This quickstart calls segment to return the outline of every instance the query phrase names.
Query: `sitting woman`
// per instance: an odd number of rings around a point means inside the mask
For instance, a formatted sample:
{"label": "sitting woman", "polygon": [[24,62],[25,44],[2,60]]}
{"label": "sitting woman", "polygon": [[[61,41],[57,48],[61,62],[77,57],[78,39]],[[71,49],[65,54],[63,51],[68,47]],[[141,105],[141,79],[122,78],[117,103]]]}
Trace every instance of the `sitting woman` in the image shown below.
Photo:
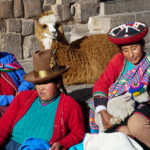
{"label": "sitting woman", "polygon": [[69,70],[69,67],[62,66],[58,66],[53,55],[50,50],[43,50],[45,51],[36,52],[33,57],[33,62],[34,70],[24,76],[24,80],[34,83],[36,87],[36,90],[25,91],[18,94],[7,109],[0,121],[0,147],[3,147],[4,150],[16,150],[27,140],[32,138],[47,142],[51,146],[50,150],[55,150],[66,149],[73,145],[77,144],[83,140],[85,130],[84,126],[84,122],[82,110],[79,104],[71,97],[66,95],[60,91],[60,89],[62,82],[62,74]]}
{"label": "sitting woman", "polygon": [[108,100],[110,100],[114,97],[124,94],[129,91],[131,85],[136,84],[143,83],[144,85],[148,85],[150,76],[150,54],[145,52],[144,51],[145,42],[143,38],[144,38],[148,31],[148,28],[146,24],[139,22],[132,22],[134,23],[120,25],[110,30],[108,34],[108,39],[119,46],[121,50],[121,53],[115,55],[109,63],[105,71],[94,85],[93,90],[93,95],[94,99],[90,103],[90,125],[91,133],[97,133],[99,129],[97,125],[95,124],[94,113],[99,113],[101,116],[103,125],[106,131],[112,132],[117,131],[122,132],[135,138],[149,147],[150,147],[150,104],[147,103],[141,107],[137,104],[135,106],[135,110],[133,114],[129,118],[126,122],[123,122],[115,128],[112,127],[110,120],[113,116],[108,113],[106,109],[107,104]]}
{"label": "sitting woman", "polygon": [[8,105],[9,105],[16,94],[20,92],[25,90],[29,90],[33,88],[33,84],[23,80],[23,75],[24,77],[25,73],[22,67],[17,61],[14,55],[11,54],[6,52],[0,52],[0,117],[1,117],[3,113],[6,109]]}

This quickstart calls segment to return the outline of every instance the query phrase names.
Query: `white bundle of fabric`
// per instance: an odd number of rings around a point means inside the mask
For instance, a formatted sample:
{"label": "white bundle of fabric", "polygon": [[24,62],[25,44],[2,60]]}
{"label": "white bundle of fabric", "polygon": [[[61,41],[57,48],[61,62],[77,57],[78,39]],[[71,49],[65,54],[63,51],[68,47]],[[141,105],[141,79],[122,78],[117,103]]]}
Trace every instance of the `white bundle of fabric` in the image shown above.
{"label": "white bundle of fabric", "polygon": [[[131,115],[134,110],[135,102],[141,103],[146,102],[148,102],[150,100],[150,96],[148,94],[146,90],[145,92],[140,95],[139,95],[135,97],[134,96],[134,101],[132,98],[132,94],[127,92],[123,95],[121,95],[117,97],[115,97],[108,101],[107,105],[107,109],[108,113],[110,113],[113,117],[110,121],[111,125],[120,124],[121,121],[125,121],[123,120],[130,115]],[[99,132],[104,132],[105,130],[103,126],[101,117],[99,113],[95,113],[95,122],[99,127]]]}
{"label": "white bundle of fabric", "polygon": [[83,144],[83,149],[86,150],[144,150],[136,141],[130,138],[130,137],[123,133],[119,132],[114,132],[116,133],[103,133],[93,134],[89,134],[87,133],[84,139]]}

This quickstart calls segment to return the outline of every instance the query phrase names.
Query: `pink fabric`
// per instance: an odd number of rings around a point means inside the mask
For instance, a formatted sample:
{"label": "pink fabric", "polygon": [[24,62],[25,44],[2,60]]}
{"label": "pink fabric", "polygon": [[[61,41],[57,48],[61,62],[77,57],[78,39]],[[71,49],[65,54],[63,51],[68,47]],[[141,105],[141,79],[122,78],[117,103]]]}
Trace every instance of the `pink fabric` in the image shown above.
{"label": "pink fabric", "polygon": [[[68,96],[62,93],[61,94],[61,95],[56,114],[54,125],[53,135],[51,140],[48,142],[52,145],[54,142],[58,141],[62,144],[64,148],[69,148],[69,147],[78,143],[82,141],[85,132],[83,115],[82,110],[80,106],[75,100]],[[5,113],[0,121],[0,146],[4,145],[6,140],[12,132],[14,126],[24,115],[28,110],[37,96],[37,92],[32,90],[30,91],[25,91],[18,94],[7,109]]]}

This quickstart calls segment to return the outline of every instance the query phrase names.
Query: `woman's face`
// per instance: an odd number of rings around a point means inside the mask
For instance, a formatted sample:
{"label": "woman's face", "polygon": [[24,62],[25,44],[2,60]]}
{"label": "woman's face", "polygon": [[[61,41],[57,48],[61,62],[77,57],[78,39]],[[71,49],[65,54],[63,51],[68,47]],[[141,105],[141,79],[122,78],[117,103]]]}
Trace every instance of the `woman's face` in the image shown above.
{"label": "woman's face", "polygon": [[36,85],[36,89],[38,94],[41,99],[42,100],[46,100],[44,101],[49,100],[53,97],[54,97],[57,92],[57,91],[60,86],[60,85],[58,82],[57,84],[52,82],[44,84],[40,84]]}
{"label": "woman's face", "polygon": [[132,63],[134,65],[138,64],[141,59],[143,56],[144,50],[143,52],[143,47],[139,44],[133,44],[129,45],[121,46],[121,48],[122,52],[126,59]]}

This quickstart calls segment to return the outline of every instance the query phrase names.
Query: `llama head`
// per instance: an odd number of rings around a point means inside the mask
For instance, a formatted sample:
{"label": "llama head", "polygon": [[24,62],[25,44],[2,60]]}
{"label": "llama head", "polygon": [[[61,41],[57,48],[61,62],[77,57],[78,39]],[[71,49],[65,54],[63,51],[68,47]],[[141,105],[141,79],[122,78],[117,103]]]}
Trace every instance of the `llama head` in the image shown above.
{"label": "llama head", "polygon": [[42,49],[51,49],[53,40],[63,40],[64,36],[64,33],[61,21],[58,15],[54,14],[52,11],[49,11],[45,12],[41,14],[36,22],[35,30],[35,34]]}

